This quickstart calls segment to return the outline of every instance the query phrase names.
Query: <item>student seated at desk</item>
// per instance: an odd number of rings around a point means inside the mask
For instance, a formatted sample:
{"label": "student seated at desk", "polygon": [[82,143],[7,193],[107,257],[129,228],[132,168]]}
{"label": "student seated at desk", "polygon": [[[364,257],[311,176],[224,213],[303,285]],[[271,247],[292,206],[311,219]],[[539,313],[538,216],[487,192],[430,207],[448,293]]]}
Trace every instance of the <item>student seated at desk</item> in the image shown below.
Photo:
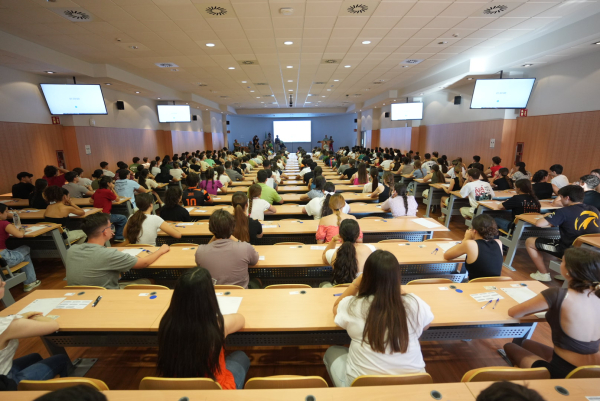
{"label": "student seated at desk", "polygon": [[206,178],[201,181],[198,186],[202,189],[206,190],[210,195],[217,195],[220,189],[220,194],[227,194],[227,185],[223,185],[220,181],[216,180],[214,170],[211,166],[206,172]]}
{"label": "student seated at desk", "polygon": [[362,193],[373,193],[379,190],[379,191],[383,191],[383,186],[384,185],[379,182],[379,172],[377,168],[375,167],[371,167],[369,171],[369,181],[368,183],[364,185]]}
{"label": "student seated at desk", "polygon": [[[26,278],[24,282],[24,291],[29,292],[42,283],[36,277],[36,273],[30,255],[30,246],[22,245],[14,249],[7,249],[6,245],[6,241],[11,235],[16,238],[22,238],[26,235],[24,227],[18,228],[6,219],[13,218],[12,213],[9,213],[8,208],[5,204],[0,204],[0,255],[7,263],[9,268],[17,265],[23,262],[29,263],[20,270],[26,274]],[[0,347],[0,354],[2,352]]]}
{"label": "student seated at desk", "polygon": [[108,170],[109,163],[104,161],[100,163],[100,167],[102,171],[105,176],[115,177],[115,175],[112,171]]}
{"label": "student seated at desk", "polygon": [[136,203],[138,203],[138,209],[129,219],[124,230],[124,237],[132,244],[146,244],[156,246],[156,239],[158,235],[158,229],[159,229],[174,238],[180,239],[182,235],[175,227],[165,222],[163,218],[156,215],[151,214],[153,210],[153,196],[150,194],[140,194],[136,196]]}
{"label": "student seated at desk", "polygon": [[[440,171],[440,167],[438,164],[434,164],[429,170],[428,174],[423,178],[422,183],[441,184],[445,184],[445,178],[444,174]],[[422,192],[423,201],[428,198],[429,192],[429,187]]]}
{"label": "student seated at desk", "polygon": [[348,164],[349,162],[349,167],[343,171],[340,175],[340,179],[351,179],[353,176],[358,170],[359,169],[355,168],[356,162],[354,159],[349,159]]}
{"label": "student seated at desk", "polygon": [[224,390],[243,389],[246,375],[250,366],[250,358],[242,351],[235,351],[226,357],[224,352],[225,340],[228,335],[243,329],[245,322],[244,316],[238,313],[222,315],[215,292],[210,272],[202,266],[187,270],[178,280],[174,289],[169,307],[160,321],[158,332],[158,353],[157,372],[158,376],[168,378],[210,378],[219,383]]}
{"label": "student seated at desk", "polygon": [[[327,288],[339,284],[351,283],[363,272],[364,264],[369,255],[377,249],[373,245],[357,243],[358,238],[360,234],[360,228],[356,220],[346,219],[340,225],[339,234],[331,239],[322,255],[323,262],[331,266],[333,270],[332,282],[323,282],[318,286],[321,288]],[[336,249],[336,247],[341,241],[341,246]]]}
{"label": "student seated at desk", "polygon": [[350,185],[361,185],[369,183],[367,163],[361,162],[358,166],[358,168],[351,178],[351,182]]}
{"label": "student seated at desk", "polygon": [[248,198],[245,193],[238,191],[232,195],[232,205],[234,210],[235,226],[233,236],[239,240],[245,242],[250,242],[251,244],[255,244],[257,238],[263,238],[262,226],[259,221],[249,216],[248,210],[249,206]]}
{"label": "student seated at desk", "polygon": [[96,169],[92,174],[91,188],[95,191],[96,190],[99,188],[99,182],[104,175],[103,171],[100,169]]}
{"label": "student seated at desk", "polygon": [[596,192],[595,188],[600,185],[600,178],[594,175],[591,174],[580,177],[579,185],[584,189],[584,197],[583,204],[591,205],[600,210],[600,193]]}
{"label": "student seated at desk", "polygon": [[469,281],[476,278],[500,276],[502,271],[503,257],[501,240],[496,239],[498,232],[496,224],[493,218],[487,214],[482,214],[475,217],[472,222],[472,228],[466,230],[464,238],[461,243],[454,246],[444,253],[445,260],[451,260],[466,254],[465,268],[468,270]]}
{"label": "student seated at desk", "polygon": [[61,225],[67,234],[67,241],[70,243],[76,240],[76,244],[85,242],[86,236],[82,230],[76,228],[78,225],[70,220],[70,214],[81,216],[85,216],[85,211],[78,206],[72,203],[70,197],[69,193],[66,189],[55,186],[49,186],[44,191],[44,197],[49,204],[44,212],[44,219],[45,221]]}
{"label": "student seated at desk", "polygon": [[393,189],[394,179],[394,174],[390,171],[384,171],[382,179],[383,183],[377,186],[377,188],[371,193],[370,198],[378,198],[379,203],[385,202],[390,196]]}
{"label": "student seated at desk", "polygon": [[488,182],[481,180],[482,174],[480,170],[476,169],[470,169],[467,171],[468,181],[460,190],[460,196],[463,198],[469,197],[470,206],[460,208],[460,212],[464,219],[472,218],[478,205],[478,201],[487,200],[491,200],[495,195],[493,190]]}
{"label": "student seated at desk", "polygon": [[564,378],[578,366],[600,365],[600,254],[586,249],[572,248],[565,251],[560,269],[568,284],[568,288],[548,288],[533,298],[509,309],[508,314],[512,317],[519,318],[546,310],[546,319],[551,329],[554,348],[529,340],[524,340],[522,346],[512,343],[504,345],[505,353],[515,366],[522,368],[530,368],[544,367],[548,369],[552,379]]}
{"label": "student seated at desk", "polygon": [[12,197],[20,199],[29,199],[30,194],[34,191],[35,187],[32,183],[32,179],[33,175],[27,172],[20,172],[17,176],[18,183],[12,186]]}
{"label": "student seated at desk", "polygon": [[[328,210],[323,210],[321,219],[320,219],[316,235],[317,244],[321,244],[325,242],[330,242],[333,237],[339,234],[339,226],[343,220],[349,219],[356,220],[356,217],[342,212],[347,205],[342,195],[338,194],[334,194],[324,201],[324,205],[327,200]],[[361,232],[357,241],[362,243],[363,234]]]}
{"label": "student seated at desk", "polygon": [[386,200],[381,206],[382,211],[391,212],[394,217],[398,217],[409,216],[416,217],[418,206],[414,196],[408,195],[407,186],[399,182],[396,183],[391,197]]}
{"label": "student seated at desk", "polygon": [[198,184],[200,180],[200,176],[196,173],[190,172],[186,178],[187,188],[183,193],[183,202],[185,206],[203,206],[206,204],[212,204],[212,200],[210,196],[206,190],[198,188]]}
{"label": "student seated at desk", "polygon": [[509,176],[509,169],[503,167],[503,168],[499,169],[497,174],[490,180],[490,184],[494,185],[496,190],[502,191],[505,190],[513,189],[514,186],[513,181]]}
{"label": "student seated at desk", "polygon": [[239,241],[237,238],[233,237],[236,223],[235,217],[225,210],[219,209],[212,214],[209,220],[209,229],[213,236],[209,243],[204,245],[199,245],[195,255],[196,264],[206,268],[217,281],[216,284],[225,285],[237,285],[247,288],[260,288],[260,283],[256,280],[249,280],[248,267],[257,264],[259,259],[259,255],[252,245],[246,242]]}
{"label": "student seated at desk", "polygon": [[563,170],[563,166],[559,164],[554,164],[549,168],[550,172],[549,174],[551,178],[551,183],[553,186],[554,193],[558,196],[558,190],[567,185],[569,185],[569,181],[567,177],[562,174]]}
{"label": "student seated at desk", "polygon": [[[62,377],[68,376],[68,372],[71,362],[68,356],[64,354],[60,354],[44,359],[36,353],[13,359],[19,345],[19,340],[51,334],[59,330],[58,321],[42,316],[42,312],[27,312],[20,315],[12,315],[5,317],[0,317],[0,374],[5,376],[16,384],[23,380],[49,380],[58,375]],[[4,297],[5,287],[5,282],[0,279],[0,298]]]}
{"label": "student seated at desk", "polygon": [[428,328],[434,317],[428,304],[414,294],[401,294],[401,271],[398,261],[394,255],[388,251],[378,250],[370,255],[365,262],[363,275],[358,276],[335,302],[333,311],[335,324],[347,330],[351,340],[350,347],[332,346],[326,352],[323,359],[330,377],[336,387],[349,387],[355,378],[364,375],[398,375],[425,372],[425,365],[418,337]]}
{"label": "student seated at desk", "polygon": [[120,275],[132,269],[139,269],[148,267],[162,255],[170,251],[169,245],[163,245],[157,250],[146,255],[143,251],[137,257],[120,251],[118,248],[106,248],[104,244],[113,238],[115,229],[110,220],[109,215],[102,213],[96,213],[86,217],[83,221],[82,228],[88,238],[86,243],[75,245],[68,249],[66,261],[67,285],[83,285],[98,286],[110,289],[124,288],[127,284],[151,284],[149,279],[140,279],[133,282],[119,283]]}
{"label": "student seated at desk", "polygon": [[[315,220],[317,220],[332,213],[329,203],[331,196],[335,195],[335,185],[327,181],[322,190],[324,196],[314,198],[305,205],[302,209],[302,214],[308,214],[309,216],[313,216]],[[350,206],[346,203],[342,211],[344,213],[350,213]]]}
{"label": "student seated at desk", "polygon": [[[156,203],[162,206],[164,203],[156,191],[159,185],[154,179],[150,178],[150,174],[148,169],[142,169],[143,170],[139,171],[138,180],[139,185],[145,189],[154,196]],[[140,168],[142,167],[140,164]]]}
{"label": "student seated at desk", "polygon": [[513,173],[512,174],[513,169],[511,169],[511,173],[510,176],[512,180],[516,182],[517,181],[521,179],[525,179],[530,180],[531,178],[531,174],[530,172],[526,170],[526,164],[523,162],[516,162],[515,165],[517,167],[517,171]]}
{"label": "student seated at desk", "polygon": [[[543,257],[540,252],[544,252],[561,259],[566,249],[570,248],[577,237],[587,234],[600,233],[599,222],[599,211],[595,207],[583,204],[584,194],[583,188],[577,185],[567,185],[559,190],[560,202],[563,207],[545,215],[535,223],[535,227],[547,227],[551,225],[559,227],[560,239],[541,238],[531,237],[526,239],[526,249],[538,271],[529,275],[534,279],[547,282],[552,280],[544,261]],[[563,275],[557,275],[557,279],[564,280]]]}
{"label": "student seated at desk", "polygon": [[169,170],[169,174],[172,176],[175,181],[181,181],[182,179],[186,177],[186,175],[181,168],[179,163],[178,162],[174,162],[173,164],[173,168]]}
{"label": "student seated at desk", "polygon": [[112,177],[103,177],[100,181],[98,190],[92,195],[91,200],[95,208],[101,208],[105,214],[109,214],[111,223],[115,225],[116,229],[114,242],[124,242],[123,232],[127,219],[124,215],[111,213],[113,205],[112,202],[118,199],[118,196],[114,188],[114,183]]}
{"label": "student seated at desk", "polygon": [[258,185],[262,188],[261,194],[261,198],[265,200],[270,204],[277,203],[282,204],[283,200],[276,190],[267,184],[268,176],[268,172],[265,170],[259,170],[257,173],[257,177]]}
{"label": "student seated at desk", "polygon": [[148,192],[145,188],[141,186],[136,182],[132,180],[128,179],[129,175],[129,170],[121,169],[117,175],[118,178],[115,183],[115,190],[120,197],[124,197],[129,198],[133,208],[137,208],[135,197],[135,193],[144,193]]}
{"label": "student seated at desk", "polygon": [[42,179],[37,179],[35,183],[35,188],[33,192],[29,197],[29,207],[37,209],[44,209],[49,205],[44,198],[43,195],[44,190],[47,188],[48,184],[46,180]]}
{"label": "student seated at desk", "polygon": [[497,174],[497,172],[504,167],[500,165],[501,163],[501,158],[497,156],[496,156],[492,158],[492,164],[484,173],[485,176],[490,175],[494,179]]}
{"label": "student seated at desk", "polygon": [[[49,186],[56,186],[61,187],[66,184],[66,182],[64,174],[70,172],[69,170],[50,165],[47,165],[44,169],[44,176],[41,178],[47,181]],[[62,172],[63,174],[58,174]]]}
{"label": "student seated at desk", "polygon": [[314,179],[310,180],[315,183],[312,189],[310,189],[308,193],[300,197],[300,201],[309,201],[316,198],[324,196],[323,191],[324,187],[327,182],[325,178],[321,174]]}
{"label": "student seated at desk", "polygon": [[550,199],[554,194],[553,185],[548,182],[550,178],[548,172],[545,170],[539,170],[533,175],[532,180],[532,187],[538,199]]}
{"label": "student seated at desk", "polygon": [[501,217],[494,217],[498,228],[508,232],[514,225],[514,221],[517,215],[528,213],[540,213],[541,204],[540,203],[532,188],[531,183],[528,179],[522,179],[515,182],[516,195],[501,203],[500,209],[510,210],[512,213],[510,221]]}
{"label": "student seated at desk", "polygon": [[427,172],[422,166],[421,162],[418,160],[416,160],[413,165],[414,169],[413,170],[410,174],[411,177],[415,178],[420,179],[424,178],[427,174]]}
{"label": "student seated at desk", "polygon": [[179,187],[173,186],[167,189],[165,196],[164,206],[160,210],[160,217],[164,220],[178,222],[191,222],[192,219],[189,213],[185,208],[181,206],[182,196],[182,191]]}
{"label": "student seated at desk", "polygon": [[79,184],[79,177],[76,172],[71,171],[64,175],[67,182],[63,187],[65,189],[69,192],[70,197],[74,198],[78,198],[89,197],[94,194],[92,190],[91,191],[91,186],[87,188],[84,186]]}
{"label": "student seated at desk", "polygon": [[[452,169],[448,171],[448,173],[453,172],[453,177],[450,182],[448,187],[444,186],[441,188],[449,195],[454,191],[460,191],[465,182],[463,178],[462,171],[462,167],[457,163],[453,165]],[[448,205],[449,196],[443,196],[440,203],[441,208],[447,207]],[[438,218],[439,221],[444,222],[446,217],[442,210],[442,215]],[[473,157],[478,157],[477,155]]]}

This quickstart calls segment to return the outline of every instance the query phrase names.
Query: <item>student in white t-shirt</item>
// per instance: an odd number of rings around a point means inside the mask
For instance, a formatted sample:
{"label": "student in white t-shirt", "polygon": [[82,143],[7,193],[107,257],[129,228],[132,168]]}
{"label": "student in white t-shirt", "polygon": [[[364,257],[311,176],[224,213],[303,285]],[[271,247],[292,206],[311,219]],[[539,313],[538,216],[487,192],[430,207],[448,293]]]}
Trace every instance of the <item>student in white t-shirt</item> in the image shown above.
{"label": "student in white t-shirt", "polygon": [[472,168],[467,171],[467,178],[468,182],[461,188],[460,193],[461,197],[464,198],[469,197],[470,207],[462,207],[460,210],[461,214],[465,219],[472,218],[478,205],[477,201],[491,200],[495,195],[491,185],[487,182],[480,180],[482,172],[478,169]]}
{"label": "student in white t-shirt", "polygon": [[265,214],[269,215],[276,214],[277,211],[276,208],[267,201],[261,198],[262,191],[262,187],[258,184],[253,184],[248,191],[249,204],[248,211],[249,216],[254,219],[264,221]]}
{"label": "student in white t-shirt", "polygon": [[335,323],[346,330],[351,339],[350,347],[332,346],[324,354],[324,363],[332,381],[336,387],[349,387],[356,378],[363,375],[399,375],[425,372],[425,365],[418,337],[428,328],[434,317],[428,304],[414,294],[401,294],[401,272],[397,258],[389,251],[377,250],[367,258],[363,271],[335,302],[333,311]]}
{"label": "student in white t-shirt", "polygon": [[422,168],[429,172],[432,166],[437,164],[437,161],[431,159],[431,155],[428,153],[427,153],[424,155],[425,159],[422,163]]}
{"label": "student in white t-shirt", "polygon": [[[329,182],[324,185],[323,194],[326,196],[313,198],[310,202],[302,208],[302,213],[307,214],[314,217],[315,220],[320,220],[322,216],[324,205],[327,205],[326,210],[327,214],[332,214],[331,210],[328,206],[330,197],[335,194],[335,185]],[[347,202],[341,211],[341,212],[346,214],[350,213],[350,207]]]}
{"label": "student in white t-shirt", "polygon": [[553,187],[554,194],[558,196],[558,190],[563,187],[569,185],[569,181],[567,177],[562,174],[563,170],[563,166],[559,164],[551,165],[549,175],[551,178],[551,183]]}
{"label": "student in white t-shirt", "polygon": [[369,171],[370,178],[369,176],[369,178],[370,182],[364,185],[363,189],[363,193],[372,193],[376,191],[378,188],[381,192],[384,189],[383,184],[379,182],[379,172],[377,168],[375,167],[371,167]]}
{"label": "student in white t-shirt", "polygon": [[393,163],[392,156],[389,154],[387,153],[383,155],[384,159],[380,166],[381,166],[384,171],[390,171],[391,169],[391,164]]}
{"label": "student in white t-shirt", "polygon": [[187,176],[185,174],[183,171],[180,167],[179,163],[174,161],[173,165],[173,169],[169,169],[169,174],[173,177],[173,181],[180,181]]}
{"label": "student in white t-shirt", "polygon": [[124,237],[132,244],[144,244],[156,246],[156,239],[158,235],[158,228],[172,237],[179,239],[183,235],[175,227],[168,224],[160,217],[156,215],[152,215],[154,198],[152,194],[148,193],[136,194],[136,204],[138,209],[129,219],[124,229]]}
{"label": "student in white t-shirt", "polygon": [[227,186],[231,181],[230,177],[226,174],[224,166],[220,165],[215,167],[214,179],[221,182],[223,186]]}

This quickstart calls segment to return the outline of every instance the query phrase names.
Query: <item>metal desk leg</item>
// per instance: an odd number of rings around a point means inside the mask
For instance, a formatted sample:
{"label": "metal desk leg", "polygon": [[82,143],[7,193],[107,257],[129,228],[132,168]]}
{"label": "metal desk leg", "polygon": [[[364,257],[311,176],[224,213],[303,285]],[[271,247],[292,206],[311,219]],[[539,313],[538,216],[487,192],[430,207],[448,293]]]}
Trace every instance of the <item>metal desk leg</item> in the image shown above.
{"label": "metal desk leg", "polygon": [[[95,364],[98,359],[96,358],[78,358],[72,362],[69,368],[69,377],[84,377],[91,367]],[[67,352],[63,347],[55,345],[52,341],[43,336],[41,338],[44,345],[51,356],[56,355],[63,354],[68,356]]]}
{"label": "metal desk leg", "polygon": [[485,207],[481,205],[478,205],[477,210],[476,208],[476,212],[473,218],[474,218],[482,214],[483,214]]}
{"label": "metal desk leg", "polygon": [[427,200],[427,207],[425,217],[429,218],[430,216],[430,212],[431,206],[433,199],[433,193],[435,189],[435,188],[430,186]]}
{"label": "metal desk leg", "polygon": [[519,244],[520,238],[522,234],[526,224],[523,220],[519,220],[515,228],[510,240],[504,237],[501,237],[501,241],[503,244],[508,246],[508,250],[503,266],[507,268],[512,271],[517,271],[512,267],[512,263]]}
{"label": "metal desk leg", "polygon": [[132,201],[127,201],[125,204],[127,211],[128,215],[127,217],[131,216],[133,213],[133,208],[131,202]]}
{"label": "metal desk leg", "polygon": [[64,266],[66,267],[66,263],[67,251],[65,243],[65,240],[63,239],[59,229],[55,229],[50,232],[50,233],[54,241],[62,261]]}
{"label": "metal desk leg", "polygon": [[3,298],[1,300],[5,308],[15,303],[15,301],[10,291],[10,289],[21,283],[25,281],[27,275],[23,272],[18,272],[9,277],[5,278],[5,289]]}
{"label": "metal desk leg", "polygon": [[456,198],[455,195],[451,194],[449,200],[448,199],[447,213],[445,221],[445,227],[449,229],[449,225],[453,210],[453,207],[455,199]]}
{"label": "metal desk leg", "polygon": [[428,231],[426,235],[426,239],[432,239],[433,237],[433,231]]}
{"label": "metal desk leg", "polygon": [[531,339],[535,329],[536,329],[537,323],[538,322],[534,322],[531,327],[531,328],[527,333],[526,335],[520,338],[514,338],[512,342],[520,346],[521,346],[523,341],[525,340],[529,340]]}

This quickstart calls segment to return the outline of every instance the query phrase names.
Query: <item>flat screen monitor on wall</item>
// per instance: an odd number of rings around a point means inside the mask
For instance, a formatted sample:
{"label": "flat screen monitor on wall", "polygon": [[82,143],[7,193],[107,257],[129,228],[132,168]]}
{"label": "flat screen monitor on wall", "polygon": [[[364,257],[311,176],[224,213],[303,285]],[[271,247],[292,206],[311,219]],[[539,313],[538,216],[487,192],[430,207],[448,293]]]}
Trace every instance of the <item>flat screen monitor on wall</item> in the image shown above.
{"label": "flat screen monitor on wall", "polygon": [[397,103],[391,105],[391,120],[397,121],[402,120],[421,120],[423,117],[423,103]]}
{"label": "flat screen monitor on wall", "polygon": [[277,136],[285,143],[311,142],[311,121],[309,120],[296,121],[288,120],[282,121],[273,121],[273,139]]}
{"label": "flat screen monitor on wall", "polygon": [[535,78],[520,78],[518,79],[481,79],[476,81],[470,108],[473,109],[521,109],[526,108],[535,82]]}
{"label": "flat screen monitor on wall", "polygon": [[50,111],[51,115],[108,115],[100,85],[94,84],[40,84],[41,90]]}
{"label": "flat screen monitor on wall", "polygon": [[157,106],[159,121],[161,123],[191,122],[190,105],[159,105]]}

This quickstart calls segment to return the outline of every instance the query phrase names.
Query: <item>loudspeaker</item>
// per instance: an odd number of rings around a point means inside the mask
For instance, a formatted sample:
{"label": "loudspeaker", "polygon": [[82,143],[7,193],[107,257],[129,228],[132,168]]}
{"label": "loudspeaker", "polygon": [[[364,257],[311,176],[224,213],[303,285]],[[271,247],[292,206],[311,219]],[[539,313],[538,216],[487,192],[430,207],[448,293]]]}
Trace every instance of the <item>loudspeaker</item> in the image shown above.
{"label": "loudspeaker", "polygon": [[455,96],[454,99],[454,104],[456,105],[460,105],[461,103],[462,97],[460,96]]}
{"label": "loudspeaker", "polygon": [[354,123],[357,123],[357,119],[354,119]]}
{"label": "loudspeaker", "polygon": [[125,108],[124,102],[122,101],[117,101],[116,104],[117,109],[120,110],[124,110]]}
{"label": "loudspeaker", "polygon": [[226,125],[230,125],[230,121],[226,121]]}
{"label": "loudspeaker", "polygon": [[196,115],[192,115],[192,119],[193,121],[197,121],[198,120],[198,116]]}
{"label": "loudspeaker", "polygon": [[385,112],[384,116],[385,118],[389,118],[390,117],[390,113],[389,112]]}

